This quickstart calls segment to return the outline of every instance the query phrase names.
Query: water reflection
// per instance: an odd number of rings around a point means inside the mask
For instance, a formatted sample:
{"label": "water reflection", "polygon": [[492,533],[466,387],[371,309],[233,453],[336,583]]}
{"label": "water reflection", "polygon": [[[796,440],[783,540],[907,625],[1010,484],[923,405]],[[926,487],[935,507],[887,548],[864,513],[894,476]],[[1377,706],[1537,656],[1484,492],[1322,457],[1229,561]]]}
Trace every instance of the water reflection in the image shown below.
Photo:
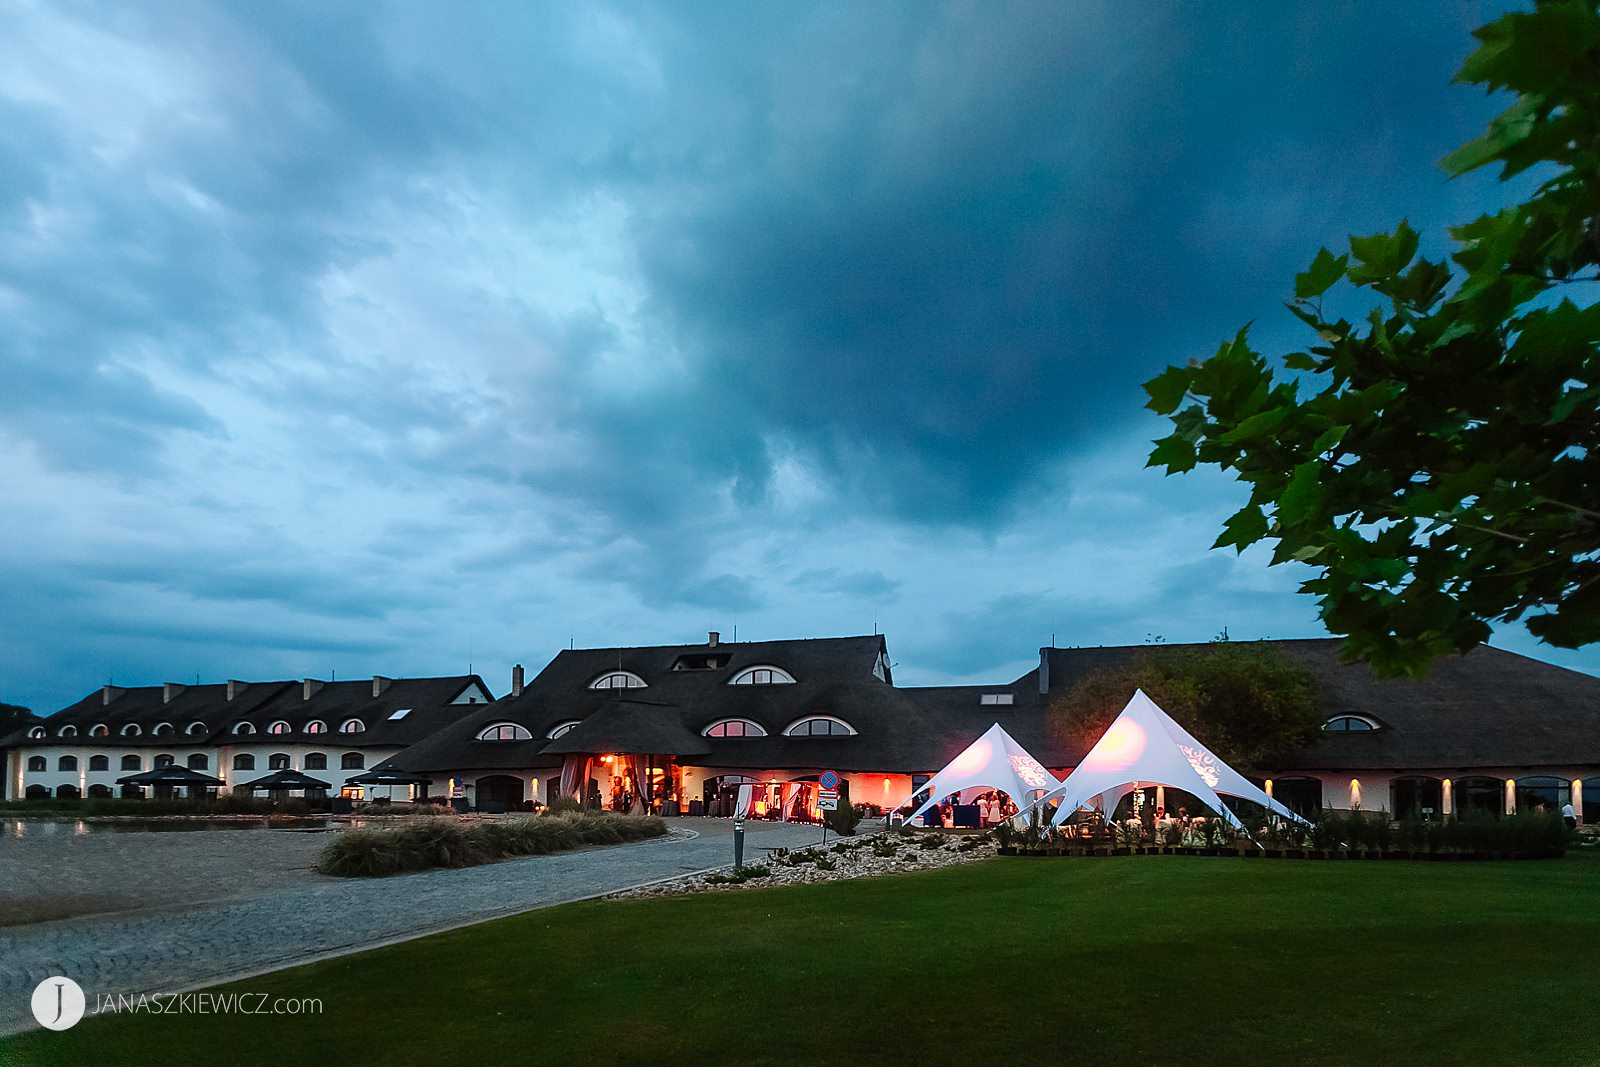
{"label": "water reflection", "polygon": [[194,819],[180,818],[158,819],[123,818],[109,820],[0,818],[0,839],[51,836],[80,836],[96,833],[232,831],[255,830],[304,831],[323,831],[350,824],[337,822],[325,817],[295,818],[291,819],[258,817],[245,819]]}

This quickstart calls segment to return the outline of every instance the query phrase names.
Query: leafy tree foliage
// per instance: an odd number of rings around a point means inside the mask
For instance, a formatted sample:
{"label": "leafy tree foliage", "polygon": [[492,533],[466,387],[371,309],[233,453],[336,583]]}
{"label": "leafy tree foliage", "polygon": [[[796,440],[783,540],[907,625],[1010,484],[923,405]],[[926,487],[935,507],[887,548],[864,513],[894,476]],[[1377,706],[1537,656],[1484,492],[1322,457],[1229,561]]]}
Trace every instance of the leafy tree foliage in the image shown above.
{"label": "leafy tree foliage", "polygon": [[1090,673],[1059,696],[1050,709],[1051,727],[1068,741],[1085,746],[1093,744],[1121,711],[1134,691],[1140,688],[1224,761],[1242,768],[1267,764],[1276,756],[1319,739],[1324,717],[1313,676],[1263,643],[1218,641],[1208,646],[1150,647],[1125,667]]}
{"label": "leafy tree foliage", "polygon": [[[1404,221],[1392,232],[1350,238],[1347,253],[1322,249],[1296,281],[1289,310],[1315,334],[1316,344],[1285,356],[1278,374],[1241,331],[1209,360],[1171,368],[1146,384],[1152,410],[1171,417],[1175,432],[1157,442],[1149,463],[1174,474],[1213,463],[1251,485],[1250,501],[1226,522],[1214,548],[1275,542],[1272,564],[1296,561],[1321,568],[1301,589],[1316,595],[1327,628],[1346,637],[1345,658],[1369,660],[1382,674],[1421,674],[1437,655],[1467,650],[1489,638],[1491,623],[1519,621],[1549,644],[1574,648],[1600,639],[1600,315],[1595,282],[1600,261],[1600,4],[1595,0],[1553,0],[1486,25],[1456,80],[1514,92],[1517,100],[1483,134],[1442,161],[1452,176],[1498,162],[1502,180],[1527,172],[1544,180],[1526,201],[1452,229],[1448,263],[1420,257],[1419,235]],[[1333,311],[1334,299],[1366,310],[1351,321]]]}
{"label": "leafy tree foliage", "polygon": [[29,708],[0,702],[0,737],[4,737],[8,734],[34,721],[35,717]]}

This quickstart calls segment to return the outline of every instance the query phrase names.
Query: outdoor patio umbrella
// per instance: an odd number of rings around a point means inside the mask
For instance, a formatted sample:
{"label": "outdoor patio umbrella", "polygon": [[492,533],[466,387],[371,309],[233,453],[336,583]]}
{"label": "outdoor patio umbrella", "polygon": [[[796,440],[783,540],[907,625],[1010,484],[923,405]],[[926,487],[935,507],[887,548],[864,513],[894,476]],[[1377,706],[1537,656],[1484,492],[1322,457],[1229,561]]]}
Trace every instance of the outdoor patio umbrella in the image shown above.
{"label": "outdoor patio umbrella", "polygon": [[345,778],[346,784],[359,785],[425,785],[430,783],[428,776],[396,770],[387,770],[375,769]]}
{"label": "outdoor patio umbrella", "polygon": [[172,765],[125,776],[116,780],[118,785],[150,786],[154,785],[219,786],[223,784],[221,779],[189,768]]}
{"label": "outdoor patio umbrella", "polygon": [[280,770],[250,782],[237,785],[236,788],[246,790],[287,790],[298,789],[307,790],[311,789],[328,790],[332,784],[294,770]]}

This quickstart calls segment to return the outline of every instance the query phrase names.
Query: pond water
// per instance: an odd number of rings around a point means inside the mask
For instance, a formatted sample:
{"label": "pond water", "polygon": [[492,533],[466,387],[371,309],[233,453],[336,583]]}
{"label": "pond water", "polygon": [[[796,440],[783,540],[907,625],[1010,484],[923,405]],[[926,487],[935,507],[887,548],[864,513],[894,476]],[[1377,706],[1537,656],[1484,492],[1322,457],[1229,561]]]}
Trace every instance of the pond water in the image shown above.
{"label": "pond water", "polygon": [[336,823],[328,817],[312,817],[291,819],[256,817],[232,819],[200,819],[178,818],[156,819],[122,818],[107,820],[16,818],[0,818],[0,839],[45,836],[77,836],[98,833],[186,832],[267,830],[283,832],[323,832],[356,825],[352,822]]}

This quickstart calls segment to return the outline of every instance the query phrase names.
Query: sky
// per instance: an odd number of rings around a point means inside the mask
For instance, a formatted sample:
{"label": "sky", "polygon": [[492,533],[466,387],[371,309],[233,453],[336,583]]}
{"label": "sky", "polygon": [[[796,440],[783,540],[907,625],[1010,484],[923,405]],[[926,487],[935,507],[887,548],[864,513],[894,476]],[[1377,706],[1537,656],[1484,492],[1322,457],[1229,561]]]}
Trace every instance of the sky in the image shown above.
{"label": "sky", "polygon": [[[995,4],[12,3],[0,10],[0,699],[51,711],[104,683],[478,673],[500,694],[516,661],[537,669],[561,648],[817,636],[885,632],[901,685],[1012,679],[1032,666],[1040,646],[1323,635],[1313,600],[1294,591],[1313,571],[1208,548],[1245,491],[1216,470],[1167,479],[1143,464],[1165,422],[1144,409],[1141,383],[1169,364],[1207,355],[1247,321],[1266,352],[1305,343],[1281,303],[1318,247],[1410,219],[1437,254],[1445,228],[1509,201],[1492,176],[1447,181],[1436,162],[1506,104],[1451,79],[1493,3]],[[1600,652],[1561,653],[1509,629],[1495,643],[1594,673]]]}

